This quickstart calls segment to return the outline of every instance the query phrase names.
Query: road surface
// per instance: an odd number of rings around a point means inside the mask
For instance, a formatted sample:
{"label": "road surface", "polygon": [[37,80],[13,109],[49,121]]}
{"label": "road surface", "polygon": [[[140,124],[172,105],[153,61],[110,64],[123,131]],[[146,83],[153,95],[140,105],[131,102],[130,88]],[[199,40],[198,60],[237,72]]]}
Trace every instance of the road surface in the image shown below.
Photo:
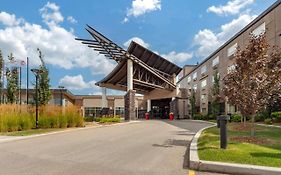
{"label": "road surface", "polygon": [[[41,174],[48,175],[76,175],[80,174],[87,175],[186,175],[189,173],[188,169],[188,153],[187,148],[195,132],[201,128],[209,125],[209,124],[187,121],[171,121],[150,120],[105,127],[76,130],[60,133],[4,143],[0,143],[0,168],[1,174],[10,175],[37,175]],[[195,173],[199,175],[212,175],[209,173]]]}

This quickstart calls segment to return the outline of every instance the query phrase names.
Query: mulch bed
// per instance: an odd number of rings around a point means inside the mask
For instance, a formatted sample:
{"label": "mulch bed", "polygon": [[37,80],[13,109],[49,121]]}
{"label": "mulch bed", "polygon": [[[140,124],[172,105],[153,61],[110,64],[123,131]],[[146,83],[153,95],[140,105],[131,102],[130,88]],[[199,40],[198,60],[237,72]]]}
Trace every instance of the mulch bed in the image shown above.
{"label": "mulch bed", "polygon": [[239,142],[244,143],[242,142],[247,143],[255,144],[259,145],[270,144],[270,141],[269,141],[265,139],[258,138],[249,136],[238,136],[234,137],[231,137],[230,140],[233,141]]}
{"label": "mulch bed", "polygon": [[[245,124],[241,123],[236,125],[232,127],[231,126],[231,130],[238,131],[251,131],[251,127],[252,128],[251,124],[248,124],[248,122],[245,126],[243,125]],[[256,126],[255,130],[263,130],[261,128],[257,128]]]}

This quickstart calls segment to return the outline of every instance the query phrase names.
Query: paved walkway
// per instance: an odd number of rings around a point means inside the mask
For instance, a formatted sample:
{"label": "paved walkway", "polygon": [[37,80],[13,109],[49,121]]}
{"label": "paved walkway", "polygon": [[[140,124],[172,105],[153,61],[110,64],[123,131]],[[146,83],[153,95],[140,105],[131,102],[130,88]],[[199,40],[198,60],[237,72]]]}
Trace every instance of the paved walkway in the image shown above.
{"label": "paved walkway", "polygon": [[1,174],[26,175],[44,174],[47,175],[59,175],[63,174],[74,175],[80,174],[87,175],[136,175],[142,174],[157,175],[184,175],[188,174],[187,164],[188,160],[187,156],[187,146],[192,138],[194,133],[208,124],[188,121],[143,121],[135,123],[106,127],[85,129],[49,135],[4,143],[0,143],[0,164]]}

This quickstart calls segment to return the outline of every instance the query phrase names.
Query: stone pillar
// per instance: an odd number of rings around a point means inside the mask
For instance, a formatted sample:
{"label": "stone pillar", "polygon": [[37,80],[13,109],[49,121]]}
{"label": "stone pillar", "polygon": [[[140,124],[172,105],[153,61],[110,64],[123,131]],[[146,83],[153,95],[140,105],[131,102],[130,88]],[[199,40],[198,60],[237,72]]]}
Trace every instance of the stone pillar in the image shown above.
{"label": "stone pillar", "polygon": [[127,94],[126,94],[124,99],[125,101],[125,120],[129,121],[130,120],[136,120],[135,105],[135,91],[133,89],[133,61],[130,59],[128,59],[127,62]]}
{"label": "stone pillar", "polygon": [[125,102],[125,120],[129,121],[130,120],[136,120],[135,104],[135,91],[133,90],[129,90],[125,96],[124,98]]}
{"label": "stone pillar", "polygon": [[149,98],[147,101],[147,112],[150,112],[151,110],[151,100]]}
{"label": "stone pillar", "polygon": [[127,91],[132,90],[133,90],[133,61],[129,59],[127,61]]}
{"label": "stone pillar", "polygon": [[107,106],[106,92],[106,88],[104,87],[102,87],[102,102],[101,107],[103,108],[107,108],[108,104]]}

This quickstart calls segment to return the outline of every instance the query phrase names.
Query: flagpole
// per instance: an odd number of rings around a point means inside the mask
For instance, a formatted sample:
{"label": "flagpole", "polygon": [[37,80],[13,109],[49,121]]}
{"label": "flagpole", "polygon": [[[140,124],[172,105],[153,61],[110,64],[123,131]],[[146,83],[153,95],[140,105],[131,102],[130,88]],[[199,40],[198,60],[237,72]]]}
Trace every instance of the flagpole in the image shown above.
{"label": "flagpole", "polygon": [[29,89],[29,59],[27,56],[27,60],[26,69],[27,67],[26,74],[27,72],[26,84],[27,88],[26,93],[26,102],[28,106],[29,102],[29,91],[28,93]]}
{"label": "flagpole", "polygon": [[21,82],[22,76],[21,71],[22,73],[21,67],[20,65],[19,70],[19,103],[21,106]]}

